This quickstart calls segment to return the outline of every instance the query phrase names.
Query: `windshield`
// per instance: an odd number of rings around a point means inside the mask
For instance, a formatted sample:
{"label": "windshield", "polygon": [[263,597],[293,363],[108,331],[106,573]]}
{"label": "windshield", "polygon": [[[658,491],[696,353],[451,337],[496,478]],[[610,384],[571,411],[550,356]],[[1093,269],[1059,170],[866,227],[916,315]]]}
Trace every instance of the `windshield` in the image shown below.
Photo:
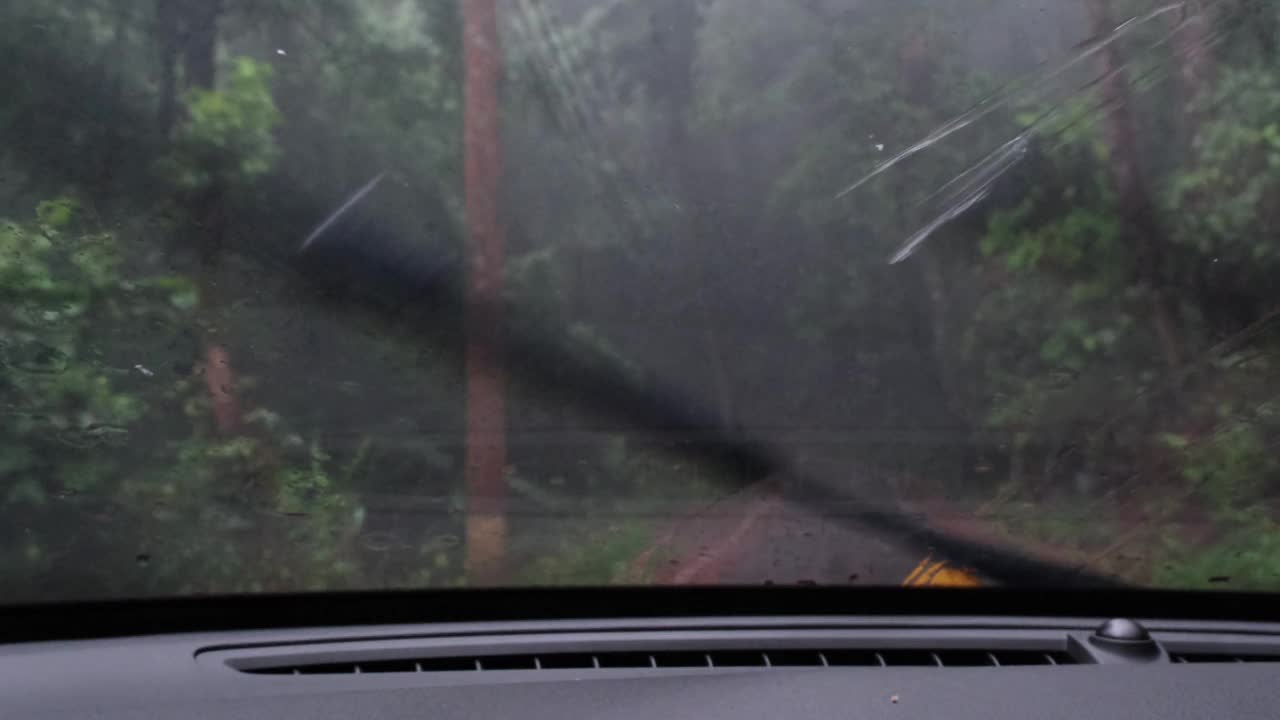
{"label": "windshield", "polygon": [[3,602],[322,590],[634,584],[913,586],[1123,585],[1236,590],[1280,589],[1280,284],[1280,76],[1277,4],[1253,0],[575,0],[7,0],[0,9],[0,540]]}

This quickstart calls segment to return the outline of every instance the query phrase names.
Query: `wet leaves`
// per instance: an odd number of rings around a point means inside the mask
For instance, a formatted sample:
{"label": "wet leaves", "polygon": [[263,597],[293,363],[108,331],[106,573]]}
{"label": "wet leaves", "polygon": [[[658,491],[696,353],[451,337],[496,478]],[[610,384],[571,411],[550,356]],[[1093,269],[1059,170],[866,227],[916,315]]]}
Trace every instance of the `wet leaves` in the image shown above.
{"label": "wet leaves", "polygon": [[84,449],[99,447],[122,447],[128,443],[130,431],[126,428],[120,426],[103,424],[91,424],[84,427],[68,428],[57,431],[54,436],[58,442],[73,448]]}
{"label": "wet leaves", "polygon": [[70,364],[70,353],[50,344],[37,340],[17,341],[19,342],[0,343],[0,364],[21,372],[52,375],[65,372]]}

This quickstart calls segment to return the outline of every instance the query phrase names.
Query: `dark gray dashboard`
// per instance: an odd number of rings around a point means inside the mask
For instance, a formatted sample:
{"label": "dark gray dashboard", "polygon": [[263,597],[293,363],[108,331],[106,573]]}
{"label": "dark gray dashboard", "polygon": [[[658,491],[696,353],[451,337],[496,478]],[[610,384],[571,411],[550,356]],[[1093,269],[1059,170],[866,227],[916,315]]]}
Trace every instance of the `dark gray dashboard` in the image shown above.
{"label": "dark gray dashboard", "polygon": [[1280,715],[1280,625],[1263,623],[1147,621],[1156,651],[1131,656],[1094,641],[1093,632],[1105,618],[857,617],[799,616],[424,624],[173,634],[79,641],[17,643],[0,647],[0,718],[342,718],[639,718],[1212,718],[1275,717]]}

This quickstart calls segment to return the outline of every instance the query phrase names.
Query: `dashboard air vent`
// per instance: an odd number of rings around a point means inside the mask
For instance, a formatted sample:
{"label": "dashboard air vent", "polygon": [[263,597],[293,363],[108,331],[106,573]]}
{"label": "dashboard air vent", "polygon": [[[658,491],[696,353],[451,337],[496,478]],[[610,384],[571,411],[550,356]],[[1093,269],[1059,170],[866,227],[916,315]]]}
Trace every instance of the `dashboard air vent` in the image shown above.
{"label": "dashboard air vent", "polygon": [[287,664],[239,668],[244,673],[275,675],[323,675],[377,673],[426,673],[459,672],[695,668],[899,667],[903,666],[949,668],[960,667],[994,667],[1075,664],[1075,659],[1066,652],[949,650],[936,651],[843,649],[722,651],[564,653],[442,657],[411,659],[333,662],[320,664]]}
{"label": "dashboard air vent", "polygon": [[1170,660],[1174,663],[1275,663],[1280,662],[1280,655],[1239,654],[1235,653],[1170,653]]}

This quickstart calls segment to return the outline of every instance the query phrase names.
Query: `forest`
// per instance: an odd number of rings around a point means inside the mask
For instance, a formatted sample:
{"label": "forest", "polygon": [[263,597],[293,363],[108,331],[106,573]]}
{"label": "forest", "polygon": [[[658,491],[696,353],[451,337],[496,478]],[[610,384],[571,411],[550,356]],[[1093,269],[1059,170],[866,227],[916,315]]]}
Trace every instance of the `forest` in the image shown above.
{"label": "forest", "polygon": [[[707,517],[766,486],[835,523],[850,506],[977,528],[1001,545],[1146,587],[1280,590],[1280,357],[1280,156],[1280,4],[1258,0],[9,0],[0,5],[0,437],[0,575],[5,602],[250,592],[681,582],[671,568],[715,549],[674,547],[673,527],[700,523],[719,535],[725,521]],[[813,530],[796,521],[756,544],[738,580],[782,583]],[[813,583],[860,581],[835,557]],[[880,547],[840,541],[859,558]]]}

